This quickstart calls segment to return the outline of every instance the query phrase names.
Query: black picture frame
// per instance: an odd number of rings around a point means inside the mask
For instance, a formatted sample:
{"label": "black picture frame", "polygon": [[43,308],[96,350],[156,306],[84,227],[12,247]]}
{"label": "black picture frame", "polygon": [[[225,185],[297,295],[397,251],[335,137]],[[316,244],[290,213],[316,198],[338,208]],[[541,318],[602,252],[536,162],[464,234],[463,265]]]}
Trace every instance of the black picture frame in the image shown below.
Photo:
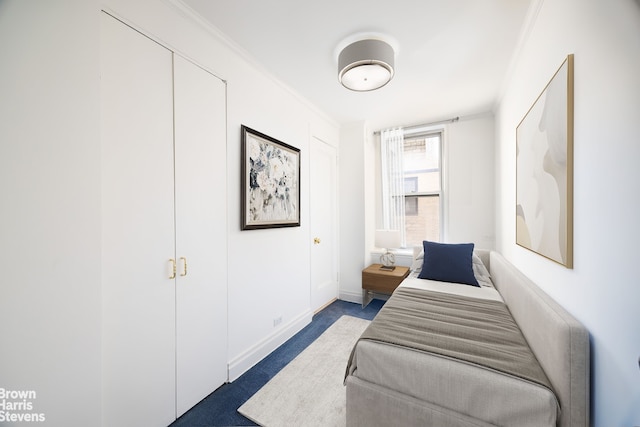
{"label": "black picture frame", "polygon": [[242,214],[241,229],[245,230],[290,227],[300,227],[300,149],[290,145],[241,124],[242,161],[241,174],[241,208]]}

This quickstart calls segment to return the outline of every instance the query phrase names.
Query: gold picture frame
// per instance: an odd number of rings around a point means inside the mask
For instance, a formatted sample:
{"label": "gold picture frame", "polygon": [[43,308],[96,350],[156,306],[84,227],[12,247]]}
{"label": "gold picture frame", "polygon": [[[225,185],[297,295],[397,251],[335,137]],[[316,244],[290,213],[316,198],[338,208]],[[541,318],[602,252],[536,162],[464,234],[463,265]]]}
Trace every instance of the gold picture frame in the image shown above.
{"label": "gold picture frame", "polygon": [[574,61],[573,54],[568,56],[520,122],[516,130],[516,243],[521,246],[569,268],[573,268],[573,183]]}

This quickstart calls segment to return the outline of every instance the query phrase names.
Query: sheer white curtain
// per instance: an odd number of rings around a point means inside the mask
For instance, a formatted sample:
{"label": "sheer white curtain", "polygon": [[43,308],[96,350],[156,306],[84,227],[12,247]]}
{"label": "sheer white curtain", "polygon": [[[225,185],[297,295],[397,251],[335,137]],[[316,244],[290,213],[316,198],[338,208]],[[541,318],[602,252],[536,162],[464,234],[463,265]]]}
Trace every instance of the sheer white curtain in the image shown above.
{"label": "sheer white curtain", "polygon": [[385,229],[399,230],[401,234],[401,239],[403,248],[406,242],[405,229],[405,211],[404,188],[403,153],[404,132],[402,128],[395,128],[382,131],[380,135],[381,141],[381,156],[383,227]]}

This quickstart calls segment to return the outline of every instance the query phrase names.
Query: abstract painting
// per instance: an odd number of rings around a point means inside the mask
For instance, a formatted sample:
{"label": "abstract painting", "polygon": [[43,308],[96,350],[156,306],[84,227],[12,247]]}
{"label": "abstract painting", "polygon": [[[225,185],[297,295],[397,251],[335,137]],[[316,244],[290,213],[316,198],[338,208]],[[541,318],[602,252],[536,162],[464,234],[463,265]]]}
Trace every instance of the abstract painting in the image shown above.
{"label": "abstract painting", "polygon": [[243,125],[241,126],[242,143],[242,230],[300,226],[300,150]]}
{"label": "abstract painting", "polygon": [[573,268],[573,58],[573,54],[568,56],[516,128],[516,243],[521,246],[563,265],[568,268]]}

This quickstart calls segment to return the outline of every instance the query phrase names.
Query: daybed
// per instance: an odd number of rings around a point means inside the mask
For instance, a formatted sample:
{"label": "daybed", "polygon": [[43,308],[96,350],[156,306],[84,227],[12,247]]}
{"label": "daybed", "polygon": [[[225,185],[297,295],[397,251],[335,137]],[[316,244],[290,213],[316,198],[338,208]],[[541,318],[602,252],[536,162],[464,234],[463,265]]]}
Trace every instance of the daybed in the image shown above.
{"label": "daybed", "polygon": [[497,252],[474,250],[476,264],[472,267],[476,278],[482,281],[475,286],[421,279],[414,272],[398,287],[355,346],[346,372],[347,404],[347,426],[445,426],[573,427],[589,425],[589,335],[581,324]]}

